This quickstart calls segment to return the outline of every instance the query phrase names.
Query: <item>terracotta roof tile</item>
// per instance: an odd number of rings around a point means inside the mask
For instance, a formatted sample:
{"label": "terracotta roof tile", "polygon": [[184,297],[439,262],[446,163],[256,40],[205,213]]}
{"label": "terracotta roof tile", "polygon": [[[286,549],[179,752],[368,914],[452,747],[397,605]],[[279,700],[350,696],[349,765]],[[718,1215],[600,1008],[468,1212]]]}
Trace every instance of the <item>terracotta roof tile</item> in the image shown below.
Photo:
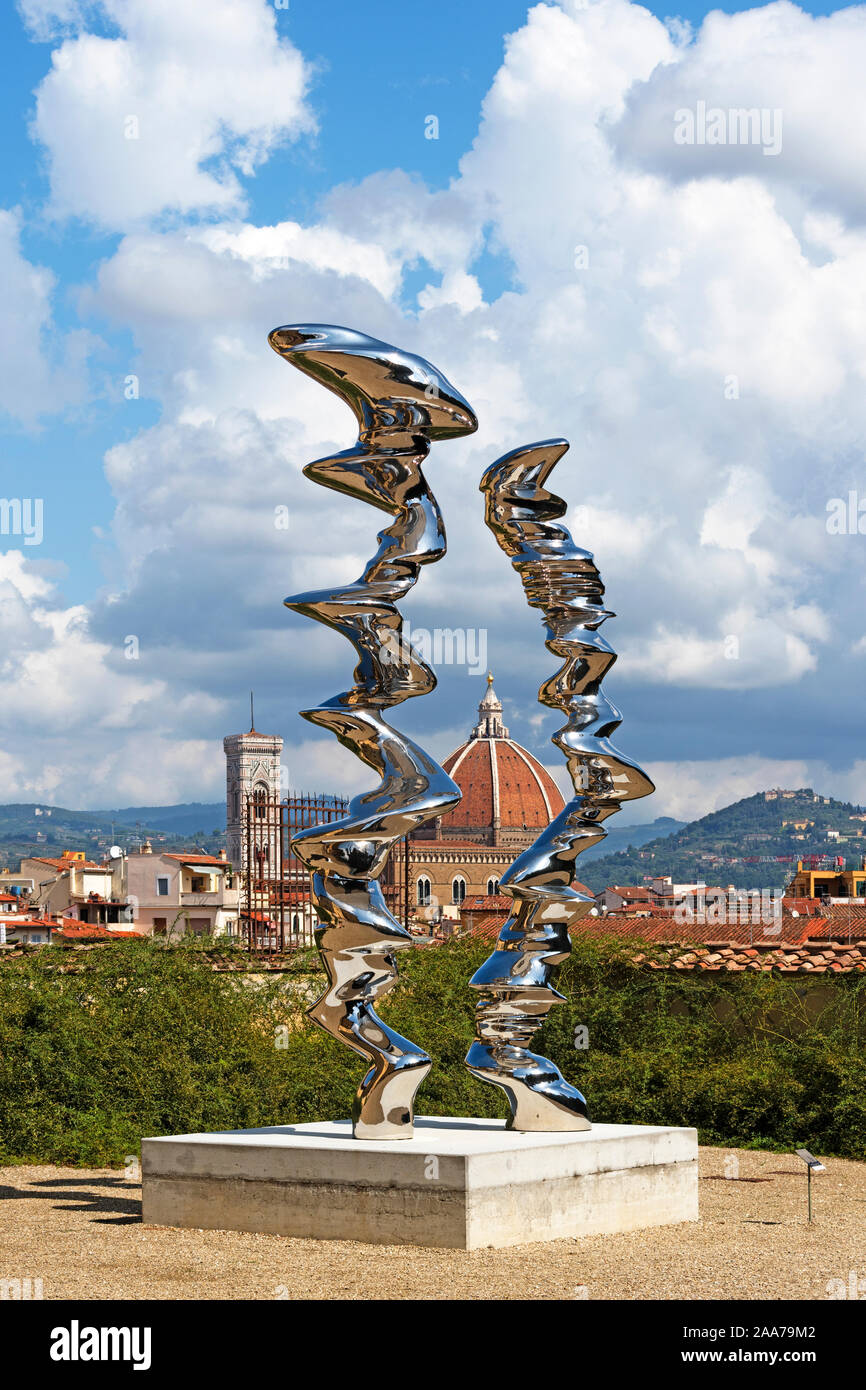
{"label": "terracotta roof tile", "polygon": [[43,917],[22,917],[10,914],[0,917],[0,923],[6,928],[7,932],[23,928],[42,927],[50,927],[56,930],[60,924],[57,918]]}
{"label": "terracotta roof tile", "polygon": [[83,925],[81,926],[64,926],[58,933],[59,937],[71,940],[111,940],[117,938],[130,938],[139,937],[141,933],[130,931],[113,930],[102,926]]}
{"label": "terracotta roof tile", "polygon": [[106,865],[84,860],[65,859],[35,856],[26,856],[33,862],[45,864],[53,868],[65,870],[71,868],[94,870],[106,869]]}
{"label": "terracotta roof tile", "polygon": [[[739,972],[748,970],[766,973],[774,971],[784,974],[846,973],[866,970],[866,947],[853,947],[843,955],[830,958],[826,952],[816,951],[809,942],[797,947],[787,943],[774,947],[768,947],[759,952],[745,951],[733,945],[702,958],[700,953],[679,950],[674,946],[656,962],[655,968],[682,969],[708,968],[714,970],[723,969]],[[635,964],[642,963],[647,958],[634,956]]]}
{"label": "terracotta roof tile", "polygon": [[510,895],[500,894],[496,895],[467,897],[462,904],[461,913],[488,911],[507,912],[511,910],[513,900]]}

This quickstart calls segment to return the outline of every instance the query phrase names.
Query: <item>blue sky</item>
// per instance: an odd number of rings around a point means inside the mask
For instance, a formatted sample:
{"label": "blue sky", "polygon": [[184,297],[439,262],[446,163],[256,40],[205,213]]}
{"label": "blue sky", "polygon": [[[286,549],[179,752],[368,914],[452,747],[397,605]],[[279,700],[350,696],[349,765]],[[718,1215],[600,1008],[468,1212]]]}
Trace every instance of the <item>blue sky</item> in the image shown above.
{"label": "blue sky", "polygon": [[[44,498],[44,541],[36,548],[0,536],[3,551],[21,550],[23,569],[5,575],[18,689],[0,718],[11,795],[84,804],[209,796],[220,784],[218,741],[255,683],[266,720],[297,747],[291,780],[331,784],[344,770],[299,727],[294,711],[340,682],[352,656],[306,634],[274,604],[317,559],[314,545],[283,555],[260,549],[254,511],[224,533],[225,515],[255,473],[256,440],[288,449],[298,470],[340,418],[255,357],[267,327],[299,315],[333,321],[359,312],[433,358],[449,350],[510,424],[478,436],[488,451],[563,430],[575,455],[559,474],[570,503],[587,505],[588,536],[622,619],[608,631],[623,660],[614,696],[625,712],[622,748],[669,771],[650,814],[698,812],[772,779],[820,778],[857,800],[862,676],[858,534],[825,540],[824,501],[857,486],[861,473],[857,334],[817,273],[828,260],[859,285],[858,139],[841,151],[828,98],[866,29],[863,9],[726,6],[732,26],[704,25],[705,6],[679,6],[675,48],[646,12],[617,0],[589,7],[567,0],[528,21],[526,4],[291,4],[286,10],[247,0],[236,75],[214,36],[219,3],[107,0],[106,6],[29,0],[0,14],[4,76],[0,91],[6,145],[0,205],[17,219],[16,284],[37,273],[31,313],[24,287],[5,344],[4,495]],[[735,103],[784,108],[791,139],[777,161],[751,151],[688,151],[690,165],[653,133],[668,105],[728,91]],[[106,115],[118,52],[131,53],[130,93],[179,165],[170,187],[148,168],[144,201],[110,188],[117,172],[99,143]],[[553,764],[532,698],[547,659],[530,623],[514,639],[508,614],[490,612],[488,651],[515,735]],[[435,708],[406,710],[443,756],[471,722],[480,690],[465,671],[443,670]],[[415,623],[485,621],[451,572],[421,594]],[[563,311],[560,358],[576,370],[539,377],[520,330]],[[200,303],[178,304],[199,273],[205,296],[230,305],[225,352],[242,365],[236,394],[212,347],[220,331]],[[561,311],[574,278],[569,248],[586,234],[601,253],[594,286]],[[312,229],[283,281],[256,229]],[[748,377],[735,427],[704,383],[724,377],[725,353]],[[174,42],[191,75],[213,79],[213,95],[159,87]],[[233,495],[210,497],[211,459],[236,459],[252,440]],[[82,774],[82,740],[97,740],[106,756],[94,786]],[[182,191],[196,170],[219,185],[220,206]],[[757,284],[773,343],[736,324],[754,311]],[[265,135],[255,92],[257,66],[278,115]],[[558,37],[578,45],[573,110]],[[201,449],[201,470],[184,496],[174,492],[185,458]],[[717,650],[731,634],[743,643],[738,666],[720,666]],[[214,152],[183,166],[199,122]],[[661,452],[659,487],[649,489],[643,447]],[[317,263],[323,235],[343,245],[334,264]],[[221,409],[247,411],[240,445],[237,421],[213,425]],[[244,579],[262,553],[267,561],[259,594]],[[797,107],[807,67],[817,106]],[[636,420],[609,419],[613,391]],[[125,659],[126,636],[143,638],[136,666]],[[314,520],[317,502],[299,491],[298,515]],[[837,15],[836,29],[811,29],[808,16]],[[664,290],[673,264],[692,290]],[[264,511],[279,494],[279,478],[262,483]],[[261,142],[244,168],[236,150],[244,139]],[[455,538],[473,555],[475,541],[456,517]],[[468,479],[481,454],[455,454]],[[784,260],[793,236],[807,265]],[[130,373],[140,380],[138,399],[123,396]],[[438,119],[438,139],[423,138],[428,114]],[[820,615],[842,627],[829,645]],[[495,599],[497,556],[485,554]],[[212,133],[225,94],[225,132]],[[274,425],[283,390],[287,423]],[[547,76],[552,127],[544,131]]]}
{"label": "blue sky", "polygon": [[[313,146],[278,151],[247,185],[251,216],[259,223],[312,216],[321,197],[336,183],[355,181],[381,168],[402,167],[417,173],[431,187],[446,187],[477,129],[481,101],[502,58],[505,33],[521,25],[528,6],[503,0],[469,6],[450,0],[437,5],[435,24],[424,7],[339,0],[325,8],[296,2],[275,12],[280,31],[290,36],[315,65],[314,98],[321,129]],[[47,515],[44,554],[65,566],[64,593],[73,602],[85,601],[103,578],[104,547],[91,531],[109,525],[115,506],[102,472],[104,450],[159,417],[158,405],[141,397],[132,410],[121,387],[133,350],[131,337],[104,323],[88,324],[104,341],[97,371],[102,389],[68,423],[45,420],[37,433],[8,430],[4,452],[12,476],[25,473],[36,496],[50,492],[54,501]],[[30,135],[34,91],[45,74],[53,44],[30,38],[15,7],[0,11],[0,42],[4,56],[0,108],[6,140],[2,176],[2,206],[20,206],[24,215],[22,245],[29,260],[52,269],[62,287],[54,318],[59,327],[79,325],[74,292],[116,247],[118,235],[103,235],[78,219],[56,222],[45,217],[47,182],[42,154]],[[487,258],[485,281],[492,294],[506,287],[510,278],[508,262],[493,256]],[[431,108],[440,113],[440,139],[419,141],[418,131]],[[97,13],[88,25],[92,32],[111,36],[117,29]],[[393,39],[383,46],[382,33],[395,33],[399,29],[399,63],[392,60]]]}
{"label": "blue sky", "polygon": [[[279,149],[246,185],[251,218],[260,223],[312,218],[320,200],[336,183],[355,182],[380,169],[401,168],[418,175],[431,188],[446,188],[477,132],[481,103],[503,58],[505,36],[522,25],[529,7],[521,0],[439,1],[434,10],[382,0],[334,0],[327,7],[293,0],[286,9],[274,9],[279,29],[298,45],[315,67],[313,98],[321,128],[312,146]],[[144,397],[133,403],[123,397],[123,383],[134,354],[133,336],[104,321],[85,319],[86,326],[102,340],[86,405],[61,420],[47,416],[36,429],[7,428],[4,432],[4,455],[11,479],[27,475],[29,495],[51,494],[41,555],[64,566],[63,593],[72,602],[84,602],[104,579],[105,544],[92,530],[109,526],[115,505],[102,471],[104,450],[159,418],[159,403]],[[5,138],[1,205],[23,210],[22,245],[28,260],[51,269],[59,281],[53,316],[58,329],[81,327],[75,293],[114,250],[120,237],[104,234],[76,218],[57,221],[45,215],[47,183],[43,153],[30,134],[34,91],[45,74],[55,42],[36,41],[28,32],[17,9],[9,5],[0,11],[0,41],[3,57],[0,109]],[[485,252],[474,267],[491,299],[510,286],[513,270],[508,257]],[[714,6],[678,6],[675,15],[697,26]],[[418,140],[425,116],[434,109],[440,119],[438,140]],[[110,36],[118,30],[96,11],[87,25],[91,32]],[[407,300],[426,275],[424,264],[406,275]],[[833,6],[814,4],[800,6],[810,14],[828,14]],[[671,12],[664,7],[648,6],[662,20]],[[749,5],[727,4],[726,13],[749,9]]]}

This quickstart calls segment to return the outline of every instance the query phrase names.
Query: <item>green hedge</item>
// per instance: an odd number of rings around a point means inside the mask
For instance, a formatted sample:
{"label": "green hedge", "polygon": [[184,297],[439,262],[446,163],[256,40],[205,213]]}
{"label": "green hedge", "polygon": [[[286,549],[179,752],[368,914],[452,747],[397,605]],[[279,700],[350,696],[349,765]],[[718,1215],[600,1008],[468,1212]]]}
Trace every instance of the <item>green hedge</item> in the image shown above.
{"label": "green hedge", "polygon": [[[305,1020],[305,995],[318,992],[321,976],[300,972],[251,980],[238,973],[213,971],[205,945],[126,941],[75,955],[73,972],[68,951],[48,947],[0,964],[0,1161],[113,1165],[138,1152],[141,1135],[235,1128],[346,1116],[364,1064]],[[571,1002],[553,1010],[535,1042],[588,1096],[592,1118],[600,1122],[696,1124],[703,1142],[784,1150],[805,1144],[822,1154],[866,1155],[866,981],[859,975],[783,978],[755,973],[704,976],[634,967],[622,943],[579,941],[556,983]],[[473,993],[465,982],[490,949],[488,943],[467,939],[401,954],[401,983],[381,1005],[382,1016],[432,1054],[435,1066],[419,1094],[420,1114],[505,1115],[505,1103],[496,1090],[471,1078],[462,1062],[472,1036]],[[588,1028],[588,1049],[575,1049],[575,1025]]]}

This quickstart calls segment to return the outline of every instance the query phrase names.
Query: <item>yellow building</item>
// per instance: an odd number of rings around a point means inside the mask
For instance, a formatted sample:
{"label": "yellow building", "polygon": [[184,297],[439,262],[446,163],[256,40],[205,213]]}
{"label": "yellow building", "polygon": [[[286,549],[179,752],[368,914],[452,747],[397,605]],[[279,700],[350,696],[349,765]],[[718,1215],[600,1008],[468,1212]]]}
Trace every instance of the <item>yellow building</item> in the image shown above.
{"label": "yellow building", "polygon": [[866,863],[858,869],[830,868],[815,869],[805,866],[801,860],[798,864],[797,873],[787,891],[789,896],[815,898],[863,898],[866,893]]}

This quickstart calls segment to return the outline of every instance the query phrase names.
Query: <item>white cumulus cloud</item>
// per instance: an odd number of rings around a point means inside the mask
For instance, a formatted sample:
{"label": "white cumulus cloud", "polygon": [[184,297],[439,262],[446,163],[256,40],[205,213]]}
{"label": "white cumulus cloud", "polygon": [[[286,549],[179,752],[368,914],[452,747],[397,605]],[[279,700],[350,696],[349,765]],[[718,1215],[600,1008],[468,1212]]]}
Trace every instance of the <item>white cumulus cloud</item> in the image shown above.
{"label": "white cumulus cloud", "polygon": [[[60,37],[51,57],[51,69],[37,89],[33,132],[47,151],[53,213],[59,216],[76,216],[110,229],[126,228],[164,214],[232,213],[246,205],[239,176],[249,177],[279,144],[314,130],[314,120],[306,98],[311,72],[297,48],[277,34],[275,12],[265,0],[211,0],[193,5],[172,0],[99,0],[78,4],[25,0],[22,11],[37,37]],[[104,24],[120,32],[111,38],[94,31]]]}

